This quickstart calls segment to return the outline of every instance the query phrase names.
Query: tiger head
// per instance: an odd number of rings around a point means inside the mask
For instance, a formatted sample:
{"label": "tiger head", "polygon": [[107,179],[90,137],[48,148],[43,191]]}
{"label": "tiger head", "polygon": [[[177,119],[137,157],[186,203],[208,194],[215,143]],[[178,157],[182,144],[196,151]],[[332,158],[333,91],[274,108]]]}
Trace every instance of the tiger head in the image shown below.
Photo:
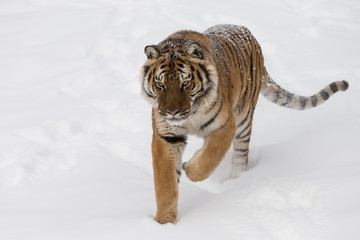
{"label": "tiger head", "polygon": [[214,101],[217,95],[217,73],[214,66],[207,58],[200,44],[195,42],[189,42],[177,39],[172,39],[161,43],[158,45],[150,45],[145,47],[145,53],[148,58],[142,69],[142,91],[144,96],[148,100],[164,119],[171,122],[181,121],[187,118],[188,116]]}

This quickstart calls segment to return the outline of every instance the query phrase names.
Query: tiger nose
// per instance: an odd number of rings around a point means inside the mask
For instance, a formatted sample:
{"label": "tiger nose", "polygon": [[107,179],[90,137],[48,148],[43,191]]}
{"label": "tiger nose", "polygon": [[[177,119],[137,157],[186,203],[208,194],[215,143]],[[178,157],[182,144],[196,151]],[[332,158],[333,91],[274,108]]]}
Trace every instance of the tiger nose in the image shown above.
{"label": "tiger nose", "polygon": [[180,109],[176,109],[174,110],[170,109],[166,109],[166,113],[170,114],[170,115],[174,116],[179,113],[180,113]]}

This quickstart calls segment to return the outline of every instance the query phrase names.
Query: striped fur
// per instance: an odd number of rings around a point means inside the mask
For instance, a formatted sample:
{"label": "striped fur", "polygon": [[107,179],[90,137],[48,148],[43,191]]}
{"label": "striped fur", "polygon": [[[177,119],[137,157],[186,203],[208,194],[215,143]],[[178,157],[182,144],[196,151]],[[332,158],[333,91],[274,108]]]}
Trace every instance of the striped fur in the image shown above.
{"label": "striped fur", "polygon": [[[228,150],[233,144],[233,155],[232,159],[233,167],[232,177],[237,177],[241,171],[247,169],[250,137],[251,138],[253,114],[260,91],[269,100],[281,106],[301,110],[318,106],[338,91],[345,91],[348,87],[346,80],[332,83],[319,92],[309,97],[297,95],[286,91],[273,81],[265,69],[261,47],[247,28],[233,25],[219,25],[210,28],[203,33],[191,31],[180,31],[173,34],[157,45],[150,45],[145,48],[145,52],[148,58],[142,69],[141,78],[142,92],[144,96],[152,105],[153,134],[152,147],[152,152],[157,209],[156,221],[160,223],[177,222],[178,183],[183,169],[191,181],[200,181],[206,179],[218,166]],[[204,144],[187,163],[182,164],[182,155],[188,134],[193,134],[204,138]]]}
{"label": "striped fur", "polygon": [[280,87],[269,75],[265,69],[264,76],[262,80],[261,92],[268,100],[281,106],[293,109],[301,110],[308,109],[316,107],[321,104],[328,100],[332,95],[339,91],[346,91],[349,85],[347,81],[337,81],[330,84],[317,93],[311,96],[303,96],[297,95],[286,90]]}

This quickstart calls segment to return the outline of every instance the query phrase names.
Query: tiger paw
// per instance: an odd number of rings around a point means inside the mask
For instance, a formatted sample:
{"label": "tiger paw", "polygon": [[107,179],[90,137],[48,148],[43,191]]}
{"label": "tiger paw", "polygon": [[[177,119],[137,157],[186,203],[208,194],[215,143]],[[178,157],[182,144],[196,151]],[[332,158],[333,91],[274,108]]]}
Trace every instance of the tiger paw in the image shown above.
{"label": "tiger paw", "polygon": [[205,180],[211,174],[208,174],[197,167],[196,166],[195,164],[191,164],[191,162],[186,162],[185,164],[184,162],[182,167],[186,174],[189,179],[194,182],[201,181]]}
{"label": "tiger paw", "polygon": [[244,162],[240,164],[235,164],[233,163],[232,169],[230,177],[231,179],[235,179],[239,177],[242,173],[247,171],[248,170],[248,166],[247,162]]}
{"label": "tiger paw", "polygon": [[176,224],[177,222],[177,218],[176,214],[157,214],[155,218],[155,221],[161,224],[165,224],[169,223]]}

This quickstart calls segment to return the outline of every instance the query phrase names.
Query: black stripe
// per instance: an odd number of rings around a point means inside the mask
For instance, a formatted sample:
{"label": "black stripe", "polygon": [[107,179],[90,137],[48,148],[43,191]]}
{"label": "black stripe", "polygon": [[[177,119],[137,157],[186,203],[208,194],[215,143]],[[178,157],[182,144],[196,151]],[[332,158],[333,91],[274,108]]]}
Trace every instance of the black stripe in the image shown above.
{"label": "black stripe", "polygon": [[243,134],[249,127],[250,126],[251,126],[252,120],[251,118],[249,121],[249,122],[245,128],[237,135],[236,136],[237,139],[244,138],[248,136],[249,134],[250,136],[251,131],[251,127],[250,130],[248,134],[245,135],[247,136],[241,136],[241,134]]}
{"label": "black stripe", "polygon": [[167,70],[163,70],[157,75],[159,76],[165,72],[167,72]]}
{"label": "black stripe", "polygon": [[[234,33],[236,37],[237,35],[239,42],[238,46],[240,50],[241,56],[242,54],[242,58],[243,60],[247,59],[249,57],[246,51],[245,50],[246,54],[246,58],[245,59],[243,44],[244,43],[242,38],[236,33]],[[246,62],[248,61],[243,61],[245,65],[246,68]]]}
{"label": "black stripe", "polygon": [[247,85],[246,84],[245,89],[243,96],[244,102],[245,102],[247,94],[248,94],[248,89],[249,89]]}
{"label": "black stripe", "polygon": [[[255,74],[254,73],[254,78],[252,79],[254,82],[255,88],[252,95],[252,99],[254,99],[256,95],[258,96],[260,88],[260,84],[257,84],[258,80],[257,82],[257,74],[258,76],[256,69],[254,71],[254,66],[252,66],[252,70]],[[260,58],[255,58],[255,68],[260,65]],[[256,52],[257,50],[257,44],[256,46],[254,41],[254,46]],[[256,54],[255,55],[256,57]]]}
{"label": "black stripe", "polygon": [[228,51],[229,53],[229,48],[227,51],[226,46],[222,45],[224,44],[226,45],[225,41],[218,41],[218,47],[221,47],[222,49],[223,55],[225,52],[226,56],[226,60],[228,60],[224,62],[224,66],[226,66],[226,62],[231,62],[231,60]]}
{"label": "black stripe", "polygon": [[174,59],[172,58],[169,64],[170,69],[171,68],[175,68],[173,67],[175,66]]}
{"label": "black stripe", "polygon": [[204,113],[206,114],[208,113],[216,106],[217,102],[218,101],[214,101],[210,108]]}
{"label": "black stripe", "polygon": [[251,108],[249,108],[249,109],[246,116],[237,126],[238,128],[242,126],[246,121],[247,120],[251,110]]}
{"label": "black stripe", "polygon": [[[241,33],[243,32],[239,32],[239,34],[237,33],[233,33],[239,38],[240,42],[240,49],[242,50],[246,50],[244,51],[246,54],[246,59],[250,58],[249,57],[248,50],[247,52],[246,46],[248,41],[244,38],[243,39],[244,35]],[[245,62],[247,62],[246,60]],[[241,52],[242,54],[242,51]]]}
{"label": "black stripe", "polygon": [[[212,89],[212,84],[210,84],[211,82],[209,81],[209,86],[204,92],[204,86],[203,79],[199,71],[197,71],[197,74],[200,80],[201,84],[201,89],[194,94],[190,94],[191,98],[192,97],[196,95],[201,92],[203,92],[203,94],[198,96],[198,97],[194,99],[194,105],[198,102],[201,97],[204,97],[208,95]],[[205,74],[208,81],[208,73],[205,68]],[[199,64],[199,65],[204,71],[203,67],[204,67],[203,65]]]}
{"label": "black stripe", "polygon": [[180,171],[176,169],[176,173],[179,175],[181,175],[181,171]]}
{"label": "black stripe", "polygon": [[[228,124],[229,120],[228,118],[225,123],[218,128],[214,130],[209,134],[211,134],[223,128]],[[206,135],[205,138],[209,136],[210,135]]]}
{"label": "black stripe", "polygon": [[292,99],[294,94],[290,93],[291,92],[286,92],[287,96],[286,97],[286,101],[285,102],[281,104],[281,106],[285,106],[289,104],[290,103]]}
{"label": "black stripe", "polygon": [[286,104],[288,104],[292,101],[294,94],[289,92],[287,92],[287,95]]}
{"label": "black stripe", "polygon": [[146,90],[144,91],[148,97],[154,98],[154,96],[147,91]]}
{"label": "black stripe", "polygon": [[209,53],[211,53],[211,50],[210,52],[211,47],[209,48],[203,45],[202,44],[202,49]]}
{"label": "black stripe", "polygon": [[[186,63],[180,58],[177,59],[177,60],[182,63]],[[179,65],[179,64],[178,63],[178,65]]]}
{"label": "black stripe", "polygon": [[348,82],[346,81],[342,81],[342,86],[343,84],[342,88],[343,86],[343,91],[347,90],[349,86]]}
{"label": "black stripe", "polygon": [[201,131],[202,130],[213,122],[218,115],[221,111],[223,106],[223,102],[222,101],[218,111],[216,113],[211,119],[200,127]]}
{"label": "black stripe", "polygon": [[199,66],[205,74],[207,80],[208,79],[209,81],[209,74],[206,68],[203,64],[199,64]]}
{"label": "black stripe", "polygon": [[320,93],[324,101],[325,99],[325,101],[329,98],[329,94],[324,90],[321,90],[323,91],[320,91]]}
{"label": "black stripe", "polygon": [[205,91],[204,90],[203,81],[203,79],[199,71],[197,71],[197,74],[201,84],[201,86],[200,90],[199,90],[196,92],[192,94],[190,94],[191,97],[195,96],[201,92]]}
{"label": "black stripe", "polygon": [[203,84],[203,79],[200,72],[198,71],[196,71],[198,77],[201,83]]}
{"label": "black stripe", "polygon": [[214,40],[216,39],[212,38],[213,42],[211,47],[212,49],[211,55],[212,54],[216,53],[215,54],[216,58],[219,59],[220,59],[219,53],[217,52],[220,52],[216,49],[219,49],[217,47],[217,43],[213,43],[216,41]]}
{"label": "black stripe", "polygon": [[[244,60],[245,58],[243,53],[242,50],[241,42],[237,44],[238,49],[240,54],[241,54],[241,58],[240,56],[239,61],[240,69],[242,66],[243,63],[244,65],[244,69],[246,68],[246,64]],[[235,35],[239,38],[237,34],[235,32]],[[243,76],[244,72],[243,74],[242,72],[242,78]]]}
{"label": "black stripe", "polygon": [[[217,39],[217,48],[222,51],[215,51],[215,53],[218,52],[222,53],[222,56],[218,59],[224,59],[222,60],[223,64],[222,67],[224,71],[223,70],[224,75],[225,73],[228,77],[230,72],[229,69],[229,65],[231,62],[231,58],[229,54],[231,53],[228,48],[228,50],[227,50],[225,45],[223,44],[226,44],[225,41]],[[209,80],[208,76],[207,74],[207,77]]]}
{"label": "black stripe", "polygon": [[250,46],[246,43],[250,43],[249,42],[247,39],[243,38],[242,47],[243,48],[245,53],[246,53],[247,59],[250,59],[250,48],[247,48]]}
{"label": "black stripe", "polygon": [[228,66],[228,62],[230,61],[224,61],[224,63],[222,67],[224,71],[224,75],[225,73],[227,77],[224,78],[227,80],[229,80],[230,71]]}
{"label": "black stripe", "polygon": [[317,105],[317,100],[318,102],[317,97],[318,96],[314,95],[311,97],[312,105],[314,107],[318,106]]}
{"label": "black stripe", "polygon": [[247,140],[241,140],[241,142],[248,143],[246,142],[250,142],[250,138]]}
{"label": "black stripe", "polygon": [[197,76],[199,79],[201,86],[200,90],[195,93],[194,95],[198,94],[199,92],[203,92],[204,90],[204,86],[203,77],[202,77],[200,72],[199,71],[195,71],[197,72]]}
{"label": "black stripe", "polygon": [[249,133],[244,134],[246,135],[241,136],[241,138],[245,138],[249,136],[251,133],[251,127],[248,132]]}
{"label": "black stripe", "polygon": [[228,45],[230,44],[226,41],[224,41],[225,44],[228,49],[228,50],[232,56],[232,57],[234,64],[236,64],[236,60],[234,54],[234,52],[236,52],[233,48],[232,49],[230,45],[231,45],[233,44]]}
{"label": "black stripe", "polygon": [[234,151],[245,152],[249,151],[249,149],[248,148],[244,149],[240,149],[236,148],[235,150],[234,148]]}
{"label": "black stripe", "polygon": [[163,59],[159,64],[163,64],[166,60],[167,62],[167,59]]}
{"label": "black stripe", "polygon": [[239,58],[240,60],[238,53],[238,45],[236,43],[235,37],[234,35],[230,35],[230,41],[229,41],[233,49],[236,56],[235,63],[236,67],[239,69],[240,69],[240,65]]}
{"label": "black stripe", "polygon": [[254,84],[253,83],[255,79],[253,69],[254,64],[253,59],[254,58],[250,58],[250,79],[249,77],[250,83],[250,89],[251,99],[253,99],[253,97],[252,97],[254,92],[253,89],[253,87],[256,85]]}
{"label": "black stripe", "polygon": [[330,84],[330,87],[333,93],[335,93],[339,90],[338,89],[336,82],[334,82]]}
{"label": "black stripe", "polygon": [[179,72],[184,73],[186,73],[181,69],[177,69]]}
{"label": "black stripe", "polygon": [[[152,93],[155,97],[156,93],[156,90],[155,92],[154,85],[155,85],[153,80],[151,85],[150,81],[149,79],[149,84],[151,88],[152,92]],[[149,90],[151,93],[150,89]]]}
{"label": "black stripe", "polygon": [[155,75],[156,68],[154,68],[149,74],[148,80],[149,78],[149,81],[152,77],[152,75]]}
{"label": "black stripe", "polygon": [[152,72],[154,71],[150,71],[148,79],[149,82],[152,78]]}
{"label": "black stripe", "polygon": [[155,96],[151,93],[149,89],[144,88],[143,87],[144,91],[148,97],[155,98]]}
{"label": "black stripe", "polygon": [[182,143],[186,144],[186,142],[187,138],[184,136],[174,136],[176,135],[169,137],[171,136],[166,136],[158,135],[162,138],[169,143],[175,144],[178,143]]}
{"label": "black stripe", "polygon": [[243,136],[240,135],[245,131],[243,131],[234,137],[237,139],[240,139],[245,138],[249,136],[250,136],[251,132],[251,127],[249,131],[249,132]]}
{"label": "black stripe", "polygon": [[300,106],[301,108],[300,107],[301,110],[305,109],[306,104],[307,102],[307,98],[302,96],[299,97]]}
{"label": "black stripe", "polygon": [[[205,97],[209,94],[212,89],[212,87],[207,88],[201,95],[200,95],[194,99],[193,105],[196,105],[201,98]],[[194,96],[197,94],[193,95]]]}
{"label": "black stripe", "polygon": [[221,126],[215,130],[212,132],[214,132],[223,128],[226,126],[229,120],[228,118],[225,123]]}
{"label": "black stripe", "polygon": [[277,86],[277,89],[275,93],[275,97],[273,101],[275,103],[277,103],[278,99],[279,100],[282,89],[281,88],[278,84]]}
{"label": "black stripe", "polygon": [[246,127],[244,128],[240,134],[244,133],[246,129],[250,126],[251,126],[252,122],[252,119],[253,115],[250,115],[250,118],[248,123]]}
{"label": "black stripe", "polygon": [[144,66],[144,78],[146,76],[150,68],[150,66]]}

